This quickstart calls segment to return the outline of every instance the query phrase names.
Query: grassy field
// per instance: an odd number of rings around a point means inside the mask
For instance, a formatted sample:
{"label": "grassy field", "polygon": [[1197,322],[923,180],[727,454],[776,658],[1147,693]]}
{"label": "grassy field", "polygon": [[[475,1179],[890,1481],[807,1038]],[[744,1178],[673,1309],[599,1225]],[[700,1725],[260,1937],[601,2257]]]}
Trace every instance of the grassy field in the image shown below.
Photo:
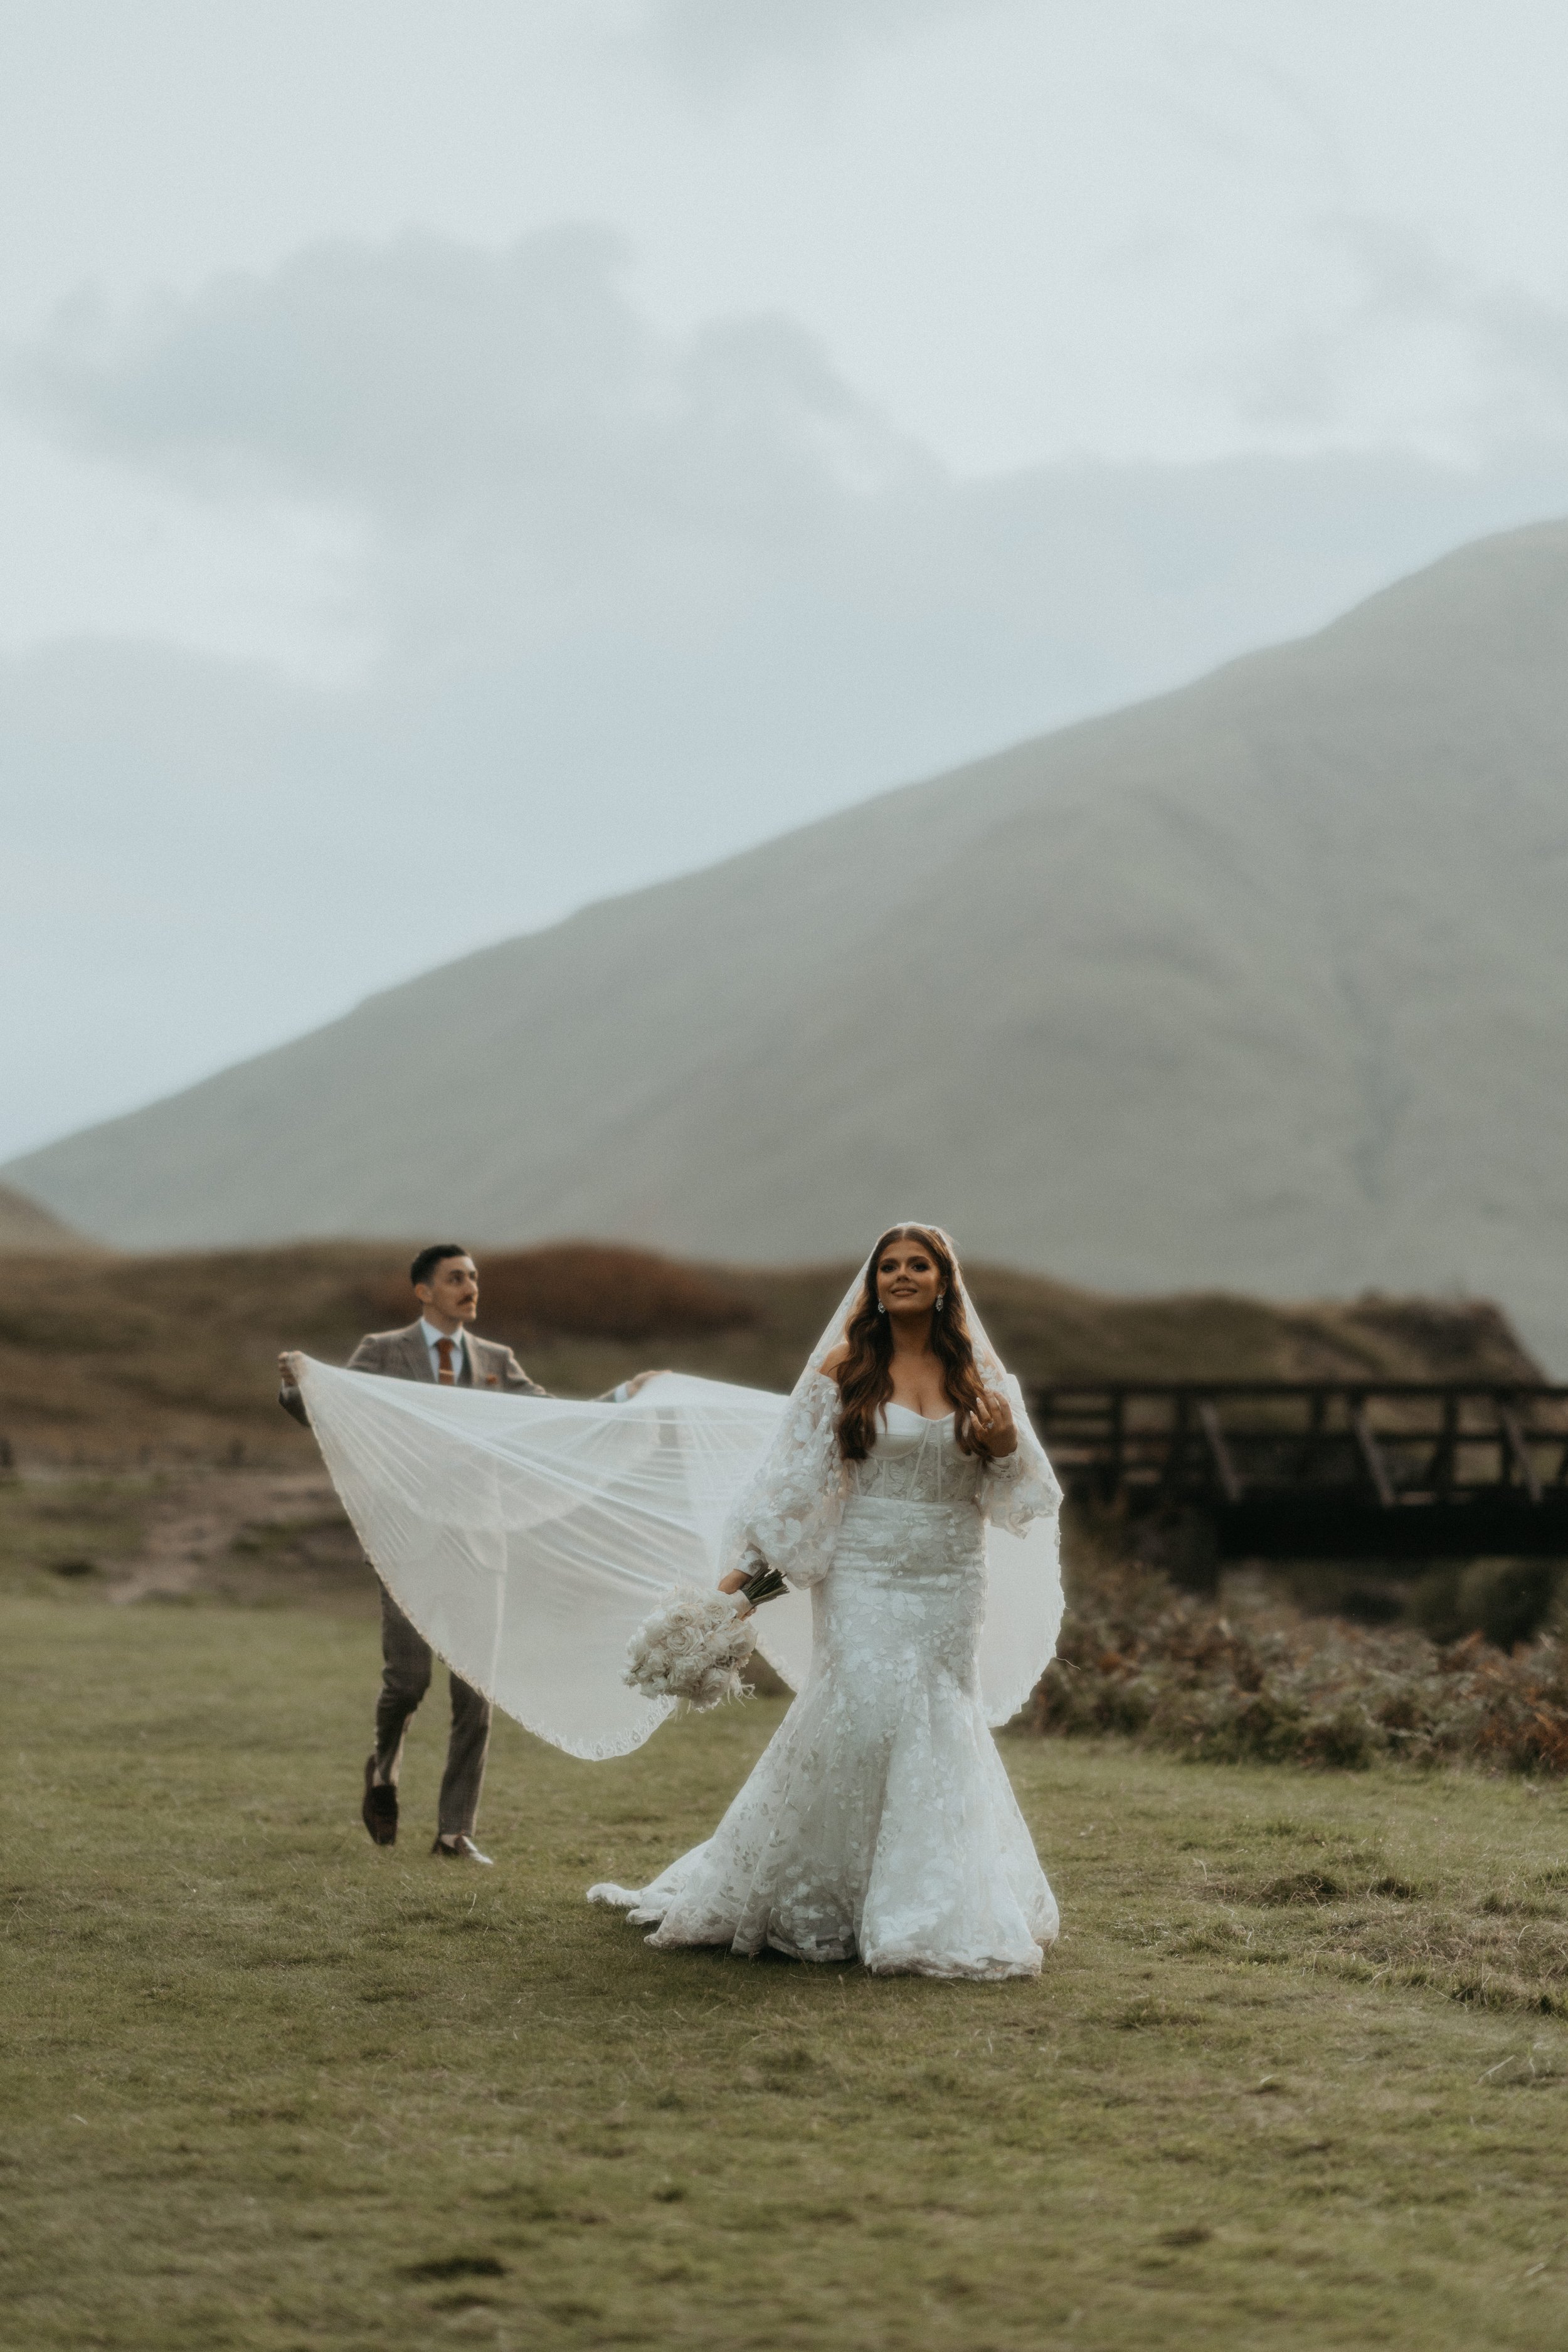
{"label": "grassy field", "polygon": [[1568,1790],[1479,1777],[1190,1767],[1122,1750],[1008,1737],[1004,1751],[1063,1903],[1066,1936],[1038,1984],[952,1986],[647,1949],[636,1930],[580,1899],[592,1877],[638,1878],[707,1829],[778,1716],[772,1702],[669,1726],[633,1759],[585,1767],[500,1727],[482,1827],[499,1867],[465,1873],[427,1858],[440,1724],[422,1720],[406,1776],[405,1842],[378,1853],[357,1824],[357,1779],[376,1663],[370,1622],[320,1609],[104,1604],[70,1587],[0,1602],[7,1671],[5,2200],[0,2342],[14,2351],[384,2352],[451,2345],[928,2347],[979,2352],[1154,2347],[1557,2347],[1568,2330]]}

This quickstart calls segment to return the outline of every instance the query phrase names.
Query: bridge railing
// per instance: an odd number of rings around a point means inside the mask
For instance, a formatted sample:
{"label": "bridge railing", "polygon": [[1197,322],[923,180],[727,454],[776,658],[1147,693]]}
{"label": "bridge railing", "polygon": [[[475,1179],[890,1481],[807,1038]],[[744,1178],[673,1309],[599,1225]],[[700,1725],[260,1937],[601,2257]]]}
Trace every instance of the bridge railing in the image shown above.
{"label": "bridge railing", "polygon": [[1142,1508],[1196,1503],[1225,1508],[1269,1501],[1349,1499],[1381,1511],[1506,1497],[1537,1507],[1568,1510],[1568,1385],[1481,1382],[1321,1381],[1056,1383],[1037,1389],[1030,1399],[1037,1427],[1068,1491]]}

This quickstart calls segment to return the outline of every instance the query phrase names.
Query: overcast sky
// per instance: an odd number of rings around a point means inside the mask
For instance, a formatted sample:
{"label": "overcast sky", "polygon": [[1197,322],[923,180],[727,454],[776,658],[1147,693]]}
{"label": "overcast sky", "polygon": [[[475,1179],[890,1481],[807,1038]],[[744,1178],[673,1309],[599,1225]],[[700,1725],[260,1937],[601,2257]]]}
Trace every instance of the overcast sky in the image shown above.
{"label": "overcast sky", "polygon": [[1568,10],[1540,0],[718,0],[0,1],[0,754],[6,853],[0,1150],[14,1150],[138,1103],[331,1014],[371,988],[1000,742],[1182,679],[1236,650],[1307,627],[1465,537],[1568,507]]}

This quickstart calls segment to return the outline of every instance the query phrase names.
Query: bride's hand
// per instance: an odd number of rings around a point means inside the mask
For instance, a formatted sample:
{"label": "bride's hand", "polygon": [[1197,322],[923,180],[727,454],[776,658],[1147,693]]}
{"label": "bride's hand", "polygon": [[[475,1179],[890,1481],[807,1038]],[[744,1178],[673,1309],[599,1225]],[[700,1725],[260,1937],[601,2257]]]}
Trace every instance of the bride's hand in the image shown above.
{"label": "bride's hand", "polygon": [[991,1459],[1005,1458],[1016,1451],[1018,1443],[1016,1428],[1010,1404],[1005,1397],[994,1391],[984,1391],[970,1412],[969,1434],[983,1454]]}
{"label": "bride's hand", "polygon": [[746,1581],[746,1572],[738,1569],[731,1571],[721,1580],[718,1588],[721,1592],[732,1593],[740,1591]]}

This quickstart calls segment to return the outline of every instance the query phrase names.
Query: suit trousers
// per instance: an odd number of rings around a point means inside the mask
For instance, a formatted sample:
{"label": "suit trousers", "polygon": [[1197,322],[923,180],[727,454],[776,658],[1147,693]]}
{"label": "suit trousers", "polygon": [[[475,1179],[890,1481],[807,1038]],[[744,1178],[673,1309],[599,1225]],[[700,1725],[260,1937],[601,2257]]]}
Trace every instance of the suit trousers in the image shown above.
{"label": "suit trousers", "polygon": [[[433,1665],[433,1652],[382,1584],[383,1682],[375,1714],[376,1778],[396,1787],[406,1725],[429,1687]],[[450,1672],[451,1727],[438,1807],[438,1832],[443,1835],[473,1834],[486,1764],[491,1717],[490,1701],[454,1672]]]}

